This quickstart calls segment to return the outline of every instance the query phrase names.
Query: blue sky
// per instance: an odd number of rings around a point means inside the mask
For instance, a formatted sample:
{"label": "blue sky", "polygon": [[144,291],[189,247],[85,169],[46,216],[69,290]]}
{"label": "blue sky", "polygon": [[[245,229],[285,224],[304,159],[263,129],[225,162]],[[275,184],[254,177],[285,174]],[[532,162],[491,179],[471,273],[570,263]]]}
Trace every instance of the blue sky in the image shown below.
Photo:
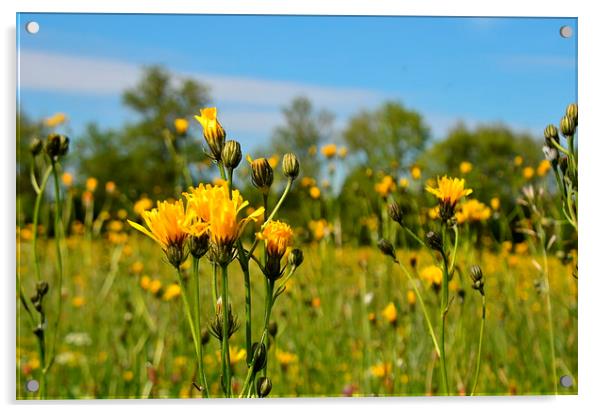
{"label": "blue sky", "polygon": [[[70,129],[75,138],[87,122],[95,121],[105,127],[116,127],[133,119],[133,114],[122,106],[120,96],[123,89],[137,83],[142,65],[161,64],[179,76],[189,76],[207,83],[211,89],[212,103],[219,107],[220,117],[230,136],[247,145],[266,142],[274,128],[282,122],[281,108],[297,95],[307,95],[317,107],[331,110],[336,116],[336,125],[340,131],[348,118],[362,109],[373,109],[387,99],[398,100],[422,113],[438,139],[460,119],[469,125],[492,122],[503,122],[518,130],[539,134],[548,122],[557,121],[567,103],[576,101],[577,19],[568,18],[446,18],[406,17],[256,16],[37,14],[25,13],[17,17],[21,109],[33,117],[45,117],[57,112],[66,112],[70,118]],[[565,40],[558,33],[562,25],[571,25],[576,36]],[[31,35],[24,30],[25,23],[32,20],[40,24],[39,34]],[[200,128],[193,124],[193,132],[202,133]],[[190,116],[198,110],[192,107]]]}

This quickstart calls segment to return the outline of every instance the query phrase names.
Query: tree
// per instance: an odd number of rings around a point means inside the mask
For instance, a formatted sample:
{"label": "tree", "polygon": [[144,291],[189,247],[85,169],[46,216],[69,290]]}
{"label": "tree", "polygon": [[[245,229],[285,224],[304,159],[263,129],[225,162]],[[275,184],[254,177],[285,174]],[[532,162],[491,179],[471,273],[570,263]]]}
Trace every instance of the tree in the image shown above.
{"label": "tree", "polygon": [[360,159],[372,168],[383,170],[396,176],[400,175],[402,170],[406,170],[418,155],[426,146],[430,138],[429,129],[418,112],[407,109],[399,102],[386,102],[373,112],[364,111],[354,116],[349,122],[343,133],[343,137],[351,153],[358,155]]}
{"label": "tree", "polygon": [[[190,79],[174,80],[167,71],[159,67],[150,67],[145,70],[144,76],[136,86],[124,92],[123,103],[140,117],[137,122],[125,125],[123,129],[118,131],[102,131],[95,125],[89,126],[85,134],[79,141],[78,150],[81,154],[78,166],[79,172],[85,176],[93,176],[101,182],[115,181],[122,192],[126,193],[130,199],[135,199],[143,193],[151,194],[163,198],[176,195],[177,189],[184,187],[182,168],[189,168],[188,161],[200,162],[204,157],[200,140],[194,140],[190,133],[177,134],[174,129],[174,121],[178,118],[189,118],[209,101],[208,87]],[[177,159],[176,152],[183,159]]]}

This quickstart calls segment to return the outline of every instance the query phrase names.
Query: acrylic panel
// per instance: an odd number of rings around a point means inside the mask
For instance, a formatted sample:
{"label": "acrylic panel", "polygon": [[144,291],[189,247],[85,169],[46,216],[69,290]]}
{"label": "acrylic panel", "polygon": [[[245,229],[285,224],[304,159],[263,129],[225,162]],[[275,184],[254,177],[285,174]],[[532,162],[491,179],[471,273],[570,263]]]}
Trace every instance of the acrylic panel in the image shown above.
{"label": "acrylic panel", "polygon": [[577,394],[577,257],[578,197],[577,18],[539,18],[245,15],[185,15],[22,13],[17,15],[17,289],[16,398],[21,399],[537,395]]}

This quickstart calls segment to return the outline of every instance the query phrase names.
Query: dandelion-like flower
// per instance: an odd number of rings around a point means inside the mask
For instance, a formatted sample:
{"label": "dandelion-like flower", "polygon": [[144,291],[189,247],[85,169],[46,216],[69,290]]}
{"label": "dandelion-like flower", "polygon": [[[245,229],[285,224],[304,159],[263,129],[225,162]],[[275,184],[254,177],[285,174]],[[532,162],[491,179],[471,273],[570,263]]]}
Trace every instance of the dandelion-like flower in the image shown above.
{"label": "dandelion-like flower", "polygon": [[443,220],[446,221],[454,215],[456,205],[460,199],[472,193],[472,189],[465,188],[465,179],[451,178],[445,176],[437,179],[437,186],[435,187],[428,185],[426,186],[426,190],[436,196],[440,202],[440,215]]}
{"label": "dandelion-like flower", "polygon": [[278,221],[269,221],[261,232],[257,234],[258,239],[264,240],[268,257],[266,264],[266,276],[273,281],[277,279],[282,275],[280,261],[286,252],[288,247],[291,245],[293,236],[293,230],[288,224]]}
{"label": "dandelion-like flower", "polygon": [[489,219],[491,215],[491,209],[484,204],[479,201],[475,199],[472,199],[467,201],[460,206],[460,209],[456,212],[455,216],[459,224],[466,222],[474,222],[485,221]]}
{"label": "dandelion-like flower", "polygon": [[221,154],[225,143],[226,133],[217,118],[217,108],[213,107],[200,110],[201,116],[195,116],[196,120],[200,123],[203,128],[203,133],[206,141],[211,151],[213,159],[218,162],[221,161]]}
{"label": "dandelion-like flower", "polygon": [[173,203],[165,201],[157,203],[157,207],[149,211],[143,211],[142,216],[147,228],[128,219],[128,223],[133,227],[157,242],[166,254],[169,261],[174,267],[178,268],[186,258],[184,252],[184,244],[188,236],[184,229],[183,225],[185,218],[184,206],[181,199]]}
{"label": "dandelion-like flower", "polygon": [[324,156],[329,159],[333,158],[337,153],[337,148],[335,144],[327,144],[321,148],[321,151]]}

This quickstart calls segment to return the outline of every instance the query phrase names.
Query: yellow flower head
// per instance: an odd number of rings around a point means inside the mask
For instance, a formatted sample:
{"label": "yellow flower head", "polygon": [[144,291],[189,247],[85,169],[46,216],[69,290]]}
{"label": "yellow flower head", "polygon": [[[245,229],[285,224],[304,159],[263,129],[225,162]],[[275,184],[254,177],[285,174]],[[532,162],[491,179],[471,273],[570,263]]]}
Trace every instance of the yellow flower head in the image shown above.
{"label": "yellow flower head", "polygon": [[495,211],[499,210],[500,206],[500,199],[497,197],[495,197],[490,200],[490,204],[491,208]]}
{"label": "yellow flower head", "polygon": [[321,194],[321,193],[320,189],[316,186],[312,186],[309,191],[310,197],[314,199],[319,199]]}
{"label": "yellow flower head", "polygon": [[420,179],[421,175],[421,170],[419,166],[415,165],[411,167],[410,172],[411,175],[414,180],[416,180]]}
{"label": "yellow flower head", "polygon": [[389,175],[385,175],[381,181],[375,184],[375,190],[381,197],[385,198],[394,191],[396,187],[394,179]]}
{"label": "yellow flower head", "polygon": [[174,120],[174,126],[177,134],[182,135],[186,133],[188,129],[189,125],[188,120],[184,118],[178,118]]}
{"label": "yellow flower head", "polygon": [[407,178],[400,178],[399,181],[399,186],[402,188],[407,188],[409,186],[409,182]]}
{"label": "yellow flower head", "polygon": [[130,267],[130,271],[135,274],[141,274],[144,269],[144,264],[140,261],[135,261]]}
{"label": "yellow flower head", "polygon": [[387,306],[383,309],[382,314],[385,319],[391,324],[395,324],[397,321],[398,314],[395,305],[391,302],[389,302]]}
{"label": "yellow flower head", "polygon": [[377,378],[383,378],[390,373],[392,368],[391,363],[379,363],[381,364],[374,365],[370,367],[371,375]]}
{"label": "yellow flower head", "polygon": [[460,168],[459,166],[460,171],[462,174],[466,174],[470,172],[473,168],[472,164],[470,162],[464,161],[460,163]]}
{"label": "yellow flower head", "polygon": [[301,179],[301,183],[300,181],[302,187],[309,187],[317,185],[315,179],[306,176]]}
{"label": "yellow flower head", "polygon": [[283,366],[287,366],[297,361],[297,357],[295,354],[291,353],[281,350],[277,349],[275,354],[276,358],[281,365]]}
{"label": "yellow flower head", "polygon": [[153,279],[155,280],[150,281],[148,288],[149,291],[153,294],[157,294],[160,290],[162,286],[161,281],[157,279]]}
{"label": "yellow flower head", "polygon": [[329,159],[333,157],[337,154],[337,148],[335,144],[327,144],[321,148],[321,152],[325,157]]}
{"label": "yellow flower head", "polygon": [[406,297],[409,304],[413,306],[416,302],[416,295],[414,291],[410,290],[408,290],[406,294]]}
{"label": "yellow flower head", "polygon": [[58,126],[62,124],[67,121],[67,116],[63,113],[57,113],[49,117],[44,120],[44,124],[48,127],[53,128]]}
{"label": "yellow flower head", "polygon": [[446,176],[437,179],[437,187],[434,187],[427,185],[426,190],[434,195],[439,199],[441,204],[443,204],[452,209],[453,209],[459,200],[463,197],[472,193],[472,189],[465,189],[465,179],[451,178]]}
{"label": "yellow flower head", "polygon": [[85,298],[81,296],[74,296],[72,300],[72,305],[77,308],[78,308],[82,307],[85,303]]}
{"label": "yellow flower head", "polygon": [[528,180],[529,180],[534,177],[535,172],[534,168],[530,166],[528,166],[523,169],[523,177]]}
{"label": "yellow flower head", "polygon": [[443,272],[438,266],[432,265],[422,269],[420,273],[420,277],[427,282],[428,285],[441,285],[443,277]]}
{"label": "yellow flower head", "polygon": [[345,147],[340,147],[338,151],[338,155],[341,159],[345,159],[348,153],[348,149]]}
{"label": "yellow flower head", "polygon": [[221,153],[225,143],[226,133],[217,118],[217,109],[213,107],[200,110],[201,116],[195,116],[196,120],[200,123],[203,128],[203,133],[209,147],[215,160],[221,160]]}
{"label": "yellow flower head", "polygon": [[111,194],[115,192],[116,186],[115,182],[111,181],[108,181],[105,185],[105,191],[109,194]]}
{"label": "yellow flower head", "polygon": [[547,159],[543,159],[539,164],[537,168],[537,174],[542,177],[546,175],[547,173],[551,168],[551,163]]}
{"label": "yellow flower head", "polygon": [[222,185],[201,185],[190,193],[184,194],[188,201],[187,215],[185,222],[185,229],[188,233],[199,236],[209,231],[211,241],[218,246],[225,247],[231,247],[240,236],[247,224],[251,221],[256,221],[263,215],[264,209],[262,206],[240,220],[237,215],[250,204],[244,200],[238,190],[232,191],[232,199],[229,194],[228,183]]}
{"label": "yellow flower head", "polygon": [[141,277],[140,281],[140,285],[142,289],[147,290],[150,288],[151,282],[151,278],[146,275],[145,275]]}
{"label": "yellow flower head", "polygon": [[523,159],[520,155],[516,155],[514,159],[514,164],[517,166],[521,166],[523,163]]}
{"label": "yellow flower head", "polygon": [[98,183],[97,179],[93,177],[89,177],[86,181],[86,190],[90,192],[94,192],[96,190]]}
{"label": "yellow flower head", "polygon": [[330,234],[331,228],[327,221],[323,219],[317,220],[318,221],[313,220],[309,222],[309,228],[313,233],[315,241],[319,241],[326,236]]}
{"label": "yellow flower head", "polygon": [[61,179],[64,186],[69,187],[71,187],[73,184],[73,178],[72,174],[68,173],[69,172],[64,172],[62,175]]}
{"label": "yellow flower head", "polygon": [[269,221],[261,232],[257,234],[258,239],[265,241],[267,251],[270,256],[281,258],[285,253],[288,247],[291,245],[293,236],[293,230],[288,224],[278,221]]}
{"label": "yellow flower head", "polygon": [[144,220],[147,228],[135,222],[128,220],[128,222],[131,226],[159,243],[162,249],[166,251],[171,247],[182,249],[184,243],[187,237],[187,233],[183,229],[183,224],[185,217],[184,207],[182,199],[172,203],[165,201],[159,201],[156,208],[142,213],[142,217]]}
{"label": "yellow flower head", "polygon": [[456,212],[456,218],[458,223],[461,224],[465,222],[472,222],[485,221],[489,219],[491,215],[491,209],[484,204],[475,199],[471,199],[463,203],[460,207],[459,211]]}
{"label": "yellow flower head", "polygon": [[181,289],[180,285],[176,284],[170,284],[165,290],[161,298],[165,301],[169,301],[177,297],[181,294]]}

